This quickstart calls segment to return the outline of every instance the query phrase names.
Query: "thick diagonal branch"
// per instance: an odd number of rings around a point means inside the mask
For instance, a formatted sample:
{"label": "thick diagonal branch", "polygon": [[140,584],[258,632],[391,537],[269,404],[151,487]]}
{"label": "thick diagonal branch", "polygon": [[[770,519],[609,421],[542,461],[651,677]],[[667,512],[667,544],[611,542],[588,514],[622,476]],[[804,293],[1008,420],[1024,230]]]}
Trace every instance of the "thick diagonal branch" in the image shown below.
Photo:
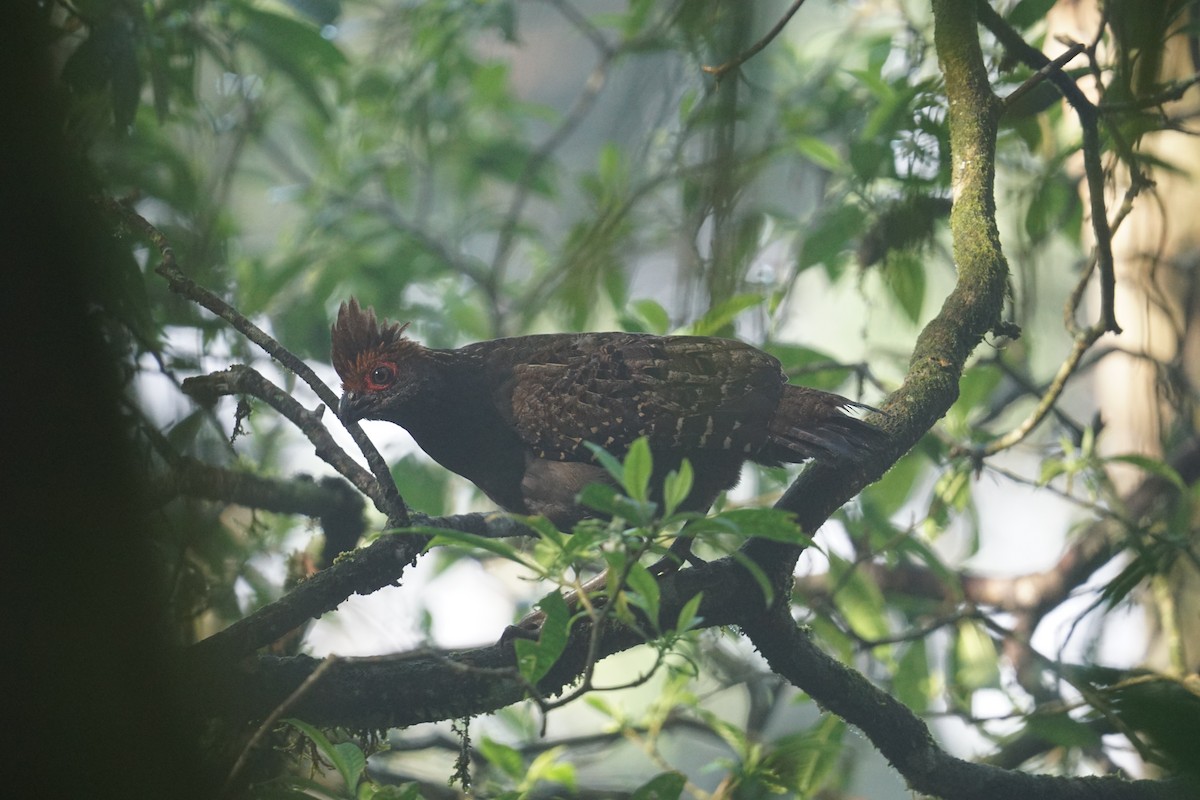
{"label": "thick diagonal branch", "polygon": [[823,652],[783,608],[771,615],[759,617],[742,628],[775,671],[811,696],[818,704],[860,728],[904,778],[911,789],[947,800],[1075,800],[1183,800],[1194,797],[1195,788],[1176,781],[1129,781],[1117,776],[1081,778],[1031,774],[970,762],[951,756],[937,744],[925,723],[903,704],[868,681],[865,677]]}
{"label": "thick diagonal branch", "polygon": [[[904,383],[884,404],[886,415],[869,420],[889,431],[891,446],[856,464],[817,464],[804,472],[776,506],[795,512],[804,531],[813,533],[835,510],[877,478],[922,437],[957,399],[959,380],[968,357],[1000,320],[1008,269],[995,220],[994,181],[995,142],[1001,103],[991,91],[980,48],[973,4],[945,1],[935,3],[935,41],[946,80],[951,145],[953,202],[950,221],[958,280],[937,316],[926,325],[917,340]],[[744,552],[774,578],[787,579],[803,546],[756,540],[747,545]]]}

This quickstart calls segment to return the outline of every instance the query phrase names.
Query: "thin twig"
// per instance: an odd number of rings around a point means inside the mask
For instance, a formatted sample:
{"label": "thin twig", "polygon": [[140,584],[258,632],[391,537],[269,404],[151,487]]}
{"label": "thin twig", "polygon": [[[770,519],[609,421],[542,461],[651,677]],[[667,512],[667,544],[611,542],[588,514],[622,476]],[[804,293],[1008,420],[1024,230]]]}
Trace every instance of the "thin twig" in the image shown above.
{"label": "thin twig", "polygon": [[1088,187],[1088,196],[1100,278],[1101,306],[1101,320],[1104,332],[1119,334],[1123,331],[1115,319],[1115,266],[1112,248],[1112,235],[1104,199],[1104,187],[1105,175],[1101,159],[1098,117],[1093,106],[1089,102],[1087,114],[1076,108],[1081,123],[1083,158]]}
{"label": "thin twig", "polygon": [[1181,100],[1190,89],[1200,83],[1200,71],[1188,77],[1173,81],[1165,86],[1159,93],[1134,100],[1111,102],[1102,102],[1099,107],[1102,112],[1114,111],[1121,112],[1142,110]]}
{"label": "thin twig", "polygon": [[331,483],[317,482],[305,477],[288,479],[268,477],[247,472],[216,467],[189,456],[177,455],[165,476],[149,482],[146,501],[153,506],[161,505],[181,495],[228,502],[274,512],[319,517],[338,511],[357,512],[361,518],[363,503],[361,494],[335,478],[330,478]]}
{"label": "thin twig", "polygon": [[341,660],[339,656],[329,655],[301,683],[295,690],[266,717],[242,750],[227,777],[220,796],[225,798],[232,791],[235,780],[244,768],[252,751],[285,713],[290,708],[319,681],[332,666]]}
{"label": "thin twig", "polygon": [[[1087,180],[1089,206],[1100,276],[1101,302],[1101,322],[1104,332],[1121,333],[1115,317],[1115,270],[1111,244],[1112,235],[1104,200],[1104,177],[1099,130],[1099,113],[1096,107],[1070,78],[1060,69],[1052,69],[1045,75],[1060,91],[1077,114],[1081,125],[1085,175]],[[986,0],[977,0],[978,21],[997,37],[1006,49],[1025,64],[1041,71],[1053,63],[1044,53],[1028,44]]]}
{"label": "thin twig", "polygon": [[[527,160],[515,185],[515,192],[499,231],[497,243],[492,263],[492,281],[497,285],[502,285],[508,263],[513,253],[516,233],[534,179],[544,164],[564,141],[575,131],[594,106],[607,80],[608,71],[618,52],[614,50],[607,50],[587,78],[584,88],[557,127]],[[493,321],[499,335],[503,335],[501,321],[498,317]]]}
{"label": "thin twig", "polygon": [[565,18],[584,36],[590,41],[597,51],[605,55],[613,53],[614,49],[604,36],[600,29],[593,24],[571,3],[564,0],[547,0],[548,4],[552,6]]}
{"label": "thin twig", "polygon": [[974,454],[980,458],[994,455],[1023,441],[1053,410],[1066,386],[1068,381],[1075,372],[1086,351],[1107,331],[1103,325],[1097,324],[1076,337],[1070,353],[1060,366],[1048,388],[1033,411],[1018,425],[1002,436],[992,440]]}
{"label": "thin twig", "polygon": [[702,66],[701,71],[713,75],[718,82],[730,71],[736,69],[767,47],[780,33],[806,0],[794,0],[792,4],[766,35],[745,51],[733,59],[718,66]]}
{"label": "thin twig", "polygon": [[378,215],[384,219],[394,228],[410,238],[449,269],[467,278],[480,286],[490,297],[498,293],[498,287],[484,265],[469,257],[454,251],[441,239],[433,234],[424,226],[410,219],[401,212],[397,205],[384,195],[378,200],[365,200],[358,195],[349,194],[337,189],[326,189],[332,199],[354,209]]}
{"label": "thin twig", "polygon": [[1021,85],[1002,100],[1005,106],[1011,108],[1014,103],[1040,83],[1050,77],[1051,73],[1058,71],[1086,49],[1082,43],[1073,43],[1065,52],[1042,67]]}

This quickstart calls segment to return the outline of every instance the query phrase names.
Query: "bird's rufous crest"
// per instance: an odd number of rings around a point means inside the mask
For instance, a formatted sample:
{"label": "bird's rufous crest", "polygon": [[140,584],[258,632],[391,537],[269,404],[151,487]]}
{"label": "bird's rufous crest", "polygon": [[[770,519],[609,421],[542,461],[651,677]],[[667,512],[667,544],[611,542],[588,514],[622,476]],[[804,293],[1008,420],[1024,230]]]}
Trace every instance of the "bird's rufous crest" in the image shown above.
{"label": "bird's rufous crest", "polygon": [[373,308],[362,309],[354,297],[340,306],[336,322],[332,327],[332,363],[343,384],[344,391],[364,391],[367,387],[367,376],[371,368],[382,361],[397,362],[406,349],[417,347],[416,343],[404,338],[403,334],[409,323],[390,323],[385,319],[381,321],[377,318]]}

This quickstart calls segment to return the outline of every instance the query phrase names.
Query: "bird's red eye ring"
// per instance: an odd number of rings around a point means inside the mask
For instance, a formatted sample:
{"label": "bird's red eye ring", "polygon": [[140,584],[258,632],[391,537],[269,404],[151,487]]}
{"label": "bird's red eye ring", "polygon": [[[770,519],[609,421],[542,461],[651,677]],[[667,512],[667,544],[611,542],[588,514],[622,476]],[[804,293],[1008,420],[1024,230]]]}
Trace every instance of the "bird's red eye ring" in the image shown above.
{"label": "bird's red eye ring", "polygon": [[367,386],[368,390],[377,391],[389,388],[395,381],[397,377],[397,371],[395,365],[389,362],[384,362],[373,367],[368,374],[367,379]]}

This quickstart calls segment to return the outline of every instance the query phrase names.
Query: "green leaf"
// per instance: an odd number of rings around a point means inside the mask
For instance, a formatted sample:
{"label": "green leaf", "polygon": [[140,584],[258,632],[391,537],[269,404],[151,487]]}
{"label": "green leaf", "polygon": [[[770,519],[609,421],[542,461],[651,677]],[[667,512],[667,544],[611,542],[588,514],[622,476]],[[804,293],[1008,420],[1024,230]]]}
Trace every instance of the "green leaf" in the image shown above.
{"label": "green leaf", "polygon": [[519,751],[513,748],[486,737],[479,740],[477,745],[481,754],[491,764],[513,779],[520,780],[525,776],[526,770],[524,761]]}
{"label": "green leaf", "polygon": [[[527,143],[509,138],[494,138],[475,142],[470,154],[472,168],[471,172],[472,178],[484,175],[492,176],[514,184],[526,176],[525,169],[533,156]],[[535,194],[543,196],[553,196],[554,185],[548,178],[544,170],[529,177],[527,185]]]}
{"label": "green leaf", "polygon": [[633,325],[625,324],[628,328],[661,335],[669,332],[671,328],[671,321],[668,312],[657,302],[651,299],[642,299],[630,303],[628,313],[622,318],[634,323]]}
{"label": "green leaf", "polygon": [[1031,199],[1025,215],[1025,229],[1032,241],[1039,243],[1048,236],[1054,234],[1062,229],[1080,203],[1078,189],[1071,182],[1064,178],[1060,170],[1053,170],[1043,178]]}
{"label": "green leaf", "polygon": [[748,309],[762,304],[766,298],[757,294],[740,294],[718,303],[710,308],[703,316],[681,330],[681,333],[699,336],[717,336],[727,332],[733,321],[739,314]]}
{"label": "green leaf", "polygon": [[956,464],[939,476],[934,486],[934,495],[927,515],[939,524],[939,528],[943,528],[948,524],[950,513],[962,513],[967,507],[971,499],[971,465],[965,461]]}
{"label": "green leaf", "polygon": [[371,797],[375,800],[423,800],[420,783],[413,782],[395,786],[391,785],[383,786],[372,784],[368,785],[373,789],[374,793]]}
{"label": "green leaf", "polygon": [[607,141],[601,148],[598,160],[597,175],[602,184],[613,194],[621,194],[628,183],[629,173],[625,157],[621,148]]}
{"label": "green leaf", "polygon": [[639,563],[635,562],[631,566],[626,579],[630,593],[628,593],[630,602],[643,610],[652,626],[657,629],[659,625],[660,590],[656,580],[646,567]]}
{"label": "green leaf", "polygon": [[327,120],[330,116],[317,79],[324,74],[331,74],[345,64],[345,58],[335,45],[321,36],[319,30],[311,25],[283,15],[255,8],[247,3],[238,3],[237,11],[244,19],[240,27],[240,36],[259,51],[269,66],[286,75],[305,100]]}
{"label": "green leaf", "polygon": [[833,147],[822,139],[812,136],[801,136],[793,137],[792,143],[798,153],[816,165],[835,173],[844,172],[846,166],[841,154]]}
{"label": "green leaf", "polygon": [[344,742],[336,745],[318,728],[302,720],[291,718],[281,720],[300,731],[311,740],[321,755],[337,769],[347,787],[353,790],[358,784],[366,764],[366,759],[361,749],[352,742]]}
{"label": "green leaf", "polygon": [[840,660],[849,662],[859,651],[857,643],[829,618],[822,615],[818,615],[811,618],[808,623],[816,639],[820,641],[825,648],[834,651]]}
{"label": "green leaf", "polygon": [[653,21],[652,12],[658,5],[654,0],[632,0],[626,4],[627,12],[622,15],[615,15],[614,25],[621,30],[625,38],[631,40],[639,37],[645,33],[649,23]]}
{"label": "green leaf", "polygon": [[578,496],[578,502],[585,507],[611,516],[617,516],[617,499],[620,495],[617,489],[609,484],[596,482],[586,485]]}
{"label": "green leaf", "polygon": [[561,549],[566,547],[570,538],[561,531],[551,522],[547,518],[540,516],[520,516],[521,521],[537,533],[539,539],[554,547]]}
{"label": "green leaf", "polygon": [[1070,467],[1061,459],[1055,458],[1048,458],[1043,461],[1039,472],[1038,485],[1042,487],[1046,486],[1054,479],[1070,471]]}
{"label": "green leaf", "polygon": [[1185,679],[1167,677],[1143,670],[1124,671],[1111,669],[1107,679],[1099,669],[1087,671],[1103,685],[1108,685],[1104,692],[1110,708],[1122,722],[1122,726],[1138,732],[1143,740],[1153,744],[1157,761],[1172,771],[1189,775],[1192,780],[1200,779],[1200,766],[1195,757],[1195,744],[1200,737],[1200,699],[1194,686]]}
{"label": "green leaf", "polygon": [[366,755],[359,746],[353,742],[342,742],[333,746],[338,755],[335,764],[347,787],[352,790],[359,785],[366,766]]}
{"label": "green leaf", "polygon": [[693,534],[708,533],[719,533],[732,534],[748,538],[754,537],[794,544],[811,544],[811,539],[800,528],[791,512],[773,508],[742,508],[724,511],[717,515],[696,520],[689,524],[689,532]]}
{"label": "green leaf", "polygon": [[609,535],[602,525],[595,520],[585,520],[575,528],[572,534],[564,537],[561,552],[563,560],[568,563],[572,562],[584,554],[589,552],[608,540]]}
{"label": "green leaf", "polygon": [[971,434],[970,418],[984,407],[987,400],[998,386],[1003,377],[1003,371],[994,365],[983,364],[970,366],[964,371],[959,387],[959,396],[946,414],[947,423],[951,426],[951,432],[956,436],[965,438]]}
{"label": "green leaf", "polygon": [[685,603],[678,616],[675,628],[676,633],[682,633],[701,623],[703,619],[698,616],[698,612],[703,598],[703,592],[698,592]]}
{"label": "green leaf", "polygon": [[918,323],[924,301],[926,285],[926,274],[924,265],[919,254],[909,251],[892,251],[888,257],[885,275],[885,283],[898,305],[910,322]]}
{"label": "green leaf", "polygon": [[914,450],[902,457],[880,480],[868,487],[861,496],[864,509],[869,509],[871,513],[878,514],[883,522],[902,508],[910,499],[910,495],[918,478],[927,472],[929,461],[925,455]]}
{"label": "green leaf", "polygon": [[731,554],[733,558],[749,572],[759,586],[764,598],[764,607],[770,607],[774,600],[774,588],[766,574],[758,564],[739,550]]}
{"label": "green leaf", "polygon": [[1085,723],[1075,719],[1065,713],[1037,714],[1027,717],[1025,730],[1061,747],[1090,749],[1101,745],[1102,737],[1095,729]]}
{"label": "green leaf", "polygon": [[629,497],[641,503],[647,502],[648,496],[649,484],[653,469],[652,457],[647,437],[639,437],[631,444],[624,460],[624,480],[623,485]]}
{"label": "green leaf", "polygon": [[532,569],[538,570],[536,563],[505,541],[460,531],[422,526],[416,526],[391,532],[396,534],[415,533],[433,536],[426,549],[453,544],[486,551],[505,559]]}
{"label": "green leaf", "polygon": [[927,567],[935,578],[941,581],[948,587],[953,587],[959,585],[959,574],[946,564],[932,547],[919,536],[906,536],[899,540],[897,550],[905,556],[915,557],[917,561]]}
{"label": "green leaf", "polygon": [[779,777],[786,788],[801,797],[813,797],[823,788],[832,772],[837,768],[843,753],[842,742],[846,727],[844,722],[833,714],[823,716],[811,729],[782,737],[775,742],[767,759],[767,766]]}
{"label": "green leaf", "polygon": [[1173,467],[1161,460],[1137,454],[1126,454],[1106,458],[1105,461],[1127,463],[1151,474],[1167,480],[1182,493],[1187,494],[1188,486],[1181,476]]}
{"label": "green leaf", "polygon": [[909,644],[897,665],[893,680],[893,692],[897,699],[920,715],[927,709],[935,688],[929,668],[926,644],[923,639],[917,639]]}
{"label": "green leaf", "polygon": [[841,364],[829,353],[798,345],[769,342],[762,348],[780,361],[784,372],[792,377],[800,376],[800,382],[806,386],[828,390],[834,390],[853,374],[850,368]]}
{"label": "green leaf", "polygon": [[513,641],[517,657],[518,669],[527,682],[534,685],[543,678],[558,660],[566,646],[569,637],[570,619],[570,610],[565,600],[556,589],[543,597],[535,606],[544,613],[545,617],[537,642],[518,638]]}
{"label": "green leaf", "polygon": [[654,519],[656,504],[649,502],[639,502],[621,494],[611,485],[599,483],[592,483],[585,487],[578,497],[580,504],[607,515],[624,520],[634,525],[647,525]]}
{"label": "green leaf", "polygon": [[752,734],[736,724],[722,718],[713,712],[703,708],[697,708],[692,711],[699,715],[702,721],[735,752],[740,753],[747,752],[751,745],[750,738]]}
{"label": "green leaf", "polygon": [[188,415],[171,427],[166,433],[166,438],[171,445],[178,450],[185,451],[190,448],[197,435],[208,422],[209,412],[201,409]]}
{"label": "green leaf", "polygon": [[529,789],[540,781],[560,784],[572,789],[576,786],[575,768],[572,764],[559,760],[566,750],[566,746],[559,746],[548,750],[538,755],[531,763],[521,784],[522,788]]}
{"label": "green leaf", "polygon": [[885,639],[891,632],[887,621],[884,597],[877,585],[854,565],[831,554],[829,558],[831,574],[838,589],[833,599],[853,631],[860,637],[870,640]]}
{"label": "green leaf", "polygon": [[618,459],[602,447],[594,443],[584,441],[585,446],[592,452],[594,457],[616,482],[621,486],[625,486],[625,480],[624,467]]}
{"label": "green leaf", "polygon": [[686,784],[686,779],[684,775],[678,772],[665,772],[656,776],[634,790],[631,796],[631,800],[676,800],[681,796]]}
{"label": "green leaf", "polygon": [[686,458],[681,461],[680,469],[671,471],[664,480],[663,491],[664,517],[670,517],[690,493],[693,485],[694,477],[690,461]]}
{"label": "green leaf", "polygon": [[606,699],[596,694],[589,694],[584,699],[585,704],[591,707],[604,716],[613,720],[620,720],[624,715]]}
{"label": "green leaf", "polygon": [[797,269],[802,270],[820,263],[832,268],[839,262],[841,255],[851,247],[852,240],[860,235],[864,226],[865,215],[860,207],[852,205],[842,205],[829,212],[824,213],[808,229],[797,259]]}
{"label": "green leaf", "polygon": [[397,485],[403,493],[405,500],[411,507],[416,508],[432,516],[440,516],[447,513],[447,504],[448,472],[440,467],[414,455],[408,455],[393,463],[390,471]]}
{"label": "green leaf", "polygon": [[135,119],[143,77],[139,67],[137,50],[139,43],[134,32],[136,24],[132,16],[125,12],[114,13],[110,11],[91,23],[90,34],[73,51],[64,66],[62,73],[63,80],[75,89],[90,93],[109,89],[115,127],[119,134],[124,135]]}
{"label": "green leaf", "polygon": [[285,0],[286,4],[295,11],[315,24],[320,25],[330,24],[336,21],[341,12],[341,0]]}
{"label": "green leaf", "polygon": [[1103,588],[1101,594],[1107,608],[1114,608],[1127,598],[1129,594],[1144,582],[1158,572],[1159,568],[1151,554],[1142,553],[1129,561],[1116,576],[1109,581]]}
{"label": "green leaf", "polygon": [[1050,9],[1058,0],[1020,0],[1008,14],[1006,18],[1010,25],[1019,29],[1027,28],[1044,19]]}
{"label": "green leaf", "polygon": [[957,688],[969,691],[997,686],[999,682],[999,670],[997,652],[994,644],[981,623],[971,620],[963,620],[957,625],[954,653],[954,677]]}

